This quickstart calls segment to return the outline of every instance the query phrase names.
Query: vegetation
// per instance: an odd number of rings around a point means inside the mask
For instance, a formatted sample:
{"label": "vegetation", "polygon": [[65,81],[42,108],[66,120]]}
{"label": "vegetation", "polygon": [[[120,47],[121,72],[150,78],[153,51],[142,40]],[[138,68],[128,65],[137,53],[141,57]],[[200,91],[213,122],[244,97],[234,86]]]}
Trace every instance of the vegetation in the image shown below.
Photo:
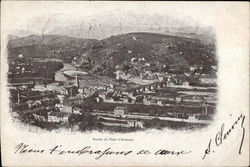
{"label": "vegetation", "polygon": [[[204,70],[209,70],[210,66],[217,64],[217,59],[215,55],[216,49],[214,43],[206,43],[197,38],[190,38],[166,35],[150,33],[128,33],[130,34],[117,35],[101,40],[94,40],[66,37],[68,36],[51,35],[41,36],[33,35],[22,38],[14,39],[10,40],[8,47],[10,59],[15,59],[15,56],[21,53],[26,57],[49,58],[57,58],[70,63],[73,61],[82,69],[93,72],[97,74],[113,77],[113,73],[118,65],[123,71],[127,72],[132,69],[129,65],[131,58],[142,58],[144,57],[151,66],[155,66],[155,69],[161,69],[165,65],[171,68],[173,67],[184,68],[188,67],[190,65],[205,65]],[[129,72],[136,74],[138,73],[138,67]]]}

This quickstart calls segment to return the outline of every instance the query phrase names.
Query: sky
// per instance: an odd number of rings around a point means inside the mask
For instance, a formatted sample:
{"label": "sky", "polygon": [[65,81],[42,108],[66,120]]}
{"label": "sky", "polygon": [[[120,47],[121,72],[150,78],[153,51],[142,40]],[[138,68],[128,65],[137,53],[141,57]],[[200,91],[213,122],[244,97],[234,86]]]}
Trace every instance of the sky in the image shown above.
{"label": "sky", "polygon": [[[79,21],[86,20],[90,17],[94,18],[96,16],[100,17],[110,15],[120,16],[127,15],[128,20],[132,19],[129,14],[132,13],[136,15],[158,15],[162,17],[168,16],[189,22],[191,24],[198,24],[203,25],[210,26],[214,24],[216,5],[211,3],[197,2],[190,3],[184,2],[139,2],[127,2],[123,1],[119,2],[104,2],[100,1],[96,2],[92,1],[80,1],[26,1],[22,2],[12,1],[2,3],[2,17],[6,26],[8,26],[8,29],[17,29],[36,32],[41,32],[46,24],[53,24],[55,23],[59,26],[64,26],[74,24]],[[104,23],[107,18],[103,18]],[[159,19],[159,25],[161,22]]]}

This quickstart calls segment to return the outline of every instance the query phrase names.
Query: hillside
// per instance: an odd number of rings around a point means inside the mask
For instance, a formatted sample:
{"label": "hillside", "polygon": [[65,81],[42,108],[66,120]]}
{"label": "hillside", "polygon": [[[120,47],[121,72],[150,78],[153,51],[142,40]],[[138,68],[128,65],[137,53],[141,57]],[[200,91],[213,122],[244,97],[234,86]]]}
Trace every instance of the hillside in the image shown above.
{"label": "hillside", "polygon": [[217,64],[215,53],[216,51],[214,43],[207,43],[196,38],[176,36],[142,32],[138,33],[131,33],[112,36],[103,40],[85,39],[56,35],[49,35],[43,36],[33,35],[21,38],[10,40],[8,45],[9,51],[9,56],[12,58],[16,56],[20,53],[23,53],[25,57],[54,58],[59,58],[68,62],[73,62],[82,68],[88,69],[93,71],[93,68],[107,66],[113,69],[117,66],[121,66],[131,61],[131,58],[144,58],[148,63],[157,65],[158,66],[166,65],[173,66],[186,67],[190,65]]}
{"label": "hillside", "polygon": [[22,54],[27,58],[35,58],[33,57],[42,58],[57,58],[65,60],[71,59],[74,55],[75,56],[79,55],[82,51],[82,49],[86,48],[92,45],[96,45],[94,44],[99,42],[98,41],[93,39],[86,39],[76,38],[58,35],[47,35],[43,36],[39,35],[32,35],[24,37],[11,39],[10,39],[8,44],[9,56],[10,59],[14,59],[16,58],[18,54]]}
{"label": "hillside", "polygon": [[120,65],[126,61],[130,61],[132,57],[139,58],[145,58],[149,63],[156,64],[174,65],[181,66],[187,66],[196,64],[201,65],[205,63],[210,64],[216,64],[215,48],[215,44],[205,44],[201,41],[199,39],[182,37],[166,35],[150,33],[128,33],[130,34],[125,34],[114,36],[101,40],[102,44],[98,47],[94,49],[93,48],[89,48],[85,55],[89,56],[96,63],[100,65],[104,62],[109,62],[111,66]]}

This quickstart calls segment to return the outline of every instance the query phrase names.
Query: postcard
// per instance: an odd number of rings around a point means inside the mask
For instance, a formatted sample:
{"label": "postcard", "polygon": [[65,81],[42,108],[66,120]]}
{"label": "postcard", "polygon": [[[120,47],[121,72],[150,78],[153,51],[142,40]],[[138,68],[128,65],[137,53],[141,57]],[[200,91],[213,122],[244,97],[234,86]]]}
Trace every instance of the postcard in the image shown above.
{"label": "postcard", "polygon": [[3,166],[199,166],[249,166],[249,2],[191,2],[111,1],[1,1],[1,153]]}

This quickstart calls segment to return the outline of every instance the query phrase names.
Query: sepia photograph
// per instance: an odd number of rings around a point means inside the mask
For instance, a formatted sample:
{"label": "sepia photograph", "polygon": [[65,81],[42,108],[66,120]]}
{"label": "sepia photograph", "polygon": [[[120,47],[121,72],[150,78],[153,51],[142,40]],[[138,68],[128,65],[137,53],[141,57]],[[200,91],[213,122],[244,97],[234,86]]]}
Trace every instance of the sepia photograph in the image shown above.
{"label": "sepia photograph", "polygon": [[[36,126],[48,130],[66,128],[73,130],[86,131],[91,130],[128,132],[152,128],[161,129],[165,128],[186,129],[201,128],[210,124],[216,112],[217,96],[217,72],[216,39],[213,27],[204,26],[198,23],[193,23],[187,19],[177,19],[169,16],[159,15],[139,14],[113,15],[109,13],[72,21],[74,17],[65,14],[49,15],[47,22],[40,22],[41,18],[33,17],[31,23],[40,28],[40,32],[32,26],[22,29],[16,29],[13,34],[9,34],[8,47],[8,86],[10,94],[10,112],[15,120],[32,126]],[[61,24],[69,19],[72,23],[68,25]]]}

